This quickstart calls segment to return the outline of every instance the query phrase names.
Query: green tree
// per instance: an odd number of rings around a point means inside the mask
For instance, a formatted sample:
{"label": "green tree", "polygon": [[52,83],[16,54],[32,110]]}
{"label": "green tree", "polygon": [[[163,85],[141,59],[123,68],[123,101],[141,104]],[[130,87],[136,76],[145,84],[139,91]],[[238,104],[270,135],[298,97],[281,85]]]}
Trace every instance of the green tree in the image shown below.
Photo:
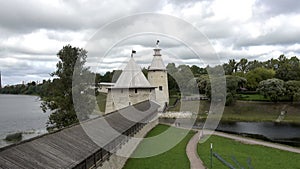
{"label": "green tree", "polygon": [[263,63],[257,60],[252,60],[254,61],[249,61],[248,64],[248,71],[251,71],[257,68],[259,68],[263,67]]}
{"label": "green tree", "polygon": [[276,102],[278,101],[280,97],[284,95],[286,91],[284,83],[284,81],[279,79],[274,78],[270,79],[264,80],[259,83],[258,90],[261,94],[268,98],[270,98],[271,101]]}
{"label": "green tree", "polygon": [[237,66],[238,66],[236,61],[234,59],[230,59],[228,63],[223,64],[223,68],[225,72],[226,75],[231,75],[235,72],[237,72]]}
{"label": "green tree", "polygon": [[238,76],[227,75],[226,78],[226,86],[227,90],[225,91],[227,91],[226,98],[226,106],[228,106],[234,103],[235,101],[237,90],[242,87],[243,87],[246,82],[246,79]]}
{"label": "green tree", "polygon": [[178,70],[174,63],[169,63],[166,68],[167,68],[168,76],[168,87],[170,91],[170,94],[174,94],[180,91],[179,88],[179,87],[175,79],[175,75],[178,71]]}
{"label": "green tree", "polygon": [[246,72],[248,68],[247,66],[248,66],[247,62],[248,64],[248,60],[244,58],[243,58],[239,61],[238,66],[239,71],[243,73],[243,74],[246,73]]}
{"label": "green tree", "polygon": [[285,84],[286,91],[286,95],[290,97],[291,102],[293,102],[295,100],[299,100],[300,98],[300,81],[296,81],[292,80],[291,81],[287,81]]}
{"label": "green tree", "polygon": [[245,76],[247,80],[246,87],[251,90],[256,90],[260,81],[269,79],[274,78],[275,74],[275,72],[274,70],[261,67],[259,67],[246,73],[246,76]]}
{"label": "green tree", "polygon": [[263,62],[263,66],[266,68],[275,70],[275,72],[278,68],[279,61],[276,59],[271,58],[270,60]]}
{"label": "green tree", "polygon": [[197,81],[200,95],[201,94],[206,94],[207,90],[208,90],[207,86],[209,83],[209,76],[207,75],[202,75],[198,77],[197,76]]}
{"label": "green tree", "polygon": [[278,59],[278,68],[276,71],[275,77],[281,79],[285,81],[292,80],[300,80],[300,62],[298,58],[294,56],[289,59],[283,55],[280,55]]}
{"label": "green tree", "polygon": [[193,88],[192,89],[193,83],[195,87],[197,85],[192,82],[196,82],[195,78],[192,72],[191,71],[189,66],[185,65],[179,65],[177,69],[178,71],[172,75],[175,79],[179,87],[181,92],[188,94],[194,93],[192,92],[195,90],[192,90]]}
{"label": "green tree", "polygon": [[195,77],[199,77],[200,75],[207,74],[207,72],[205,68],[201,68],[195,65],[192,65],[190,69],[191,69],[192,72]]}
{"label": "green tree", "polygon": [[[88,68],[83,68],[86,61],[87,53],[84,49],[80,48],[73,47],[70,45],[66,45],[58,52],[57,57],[60,59],[56,66],[57,70],[50,75],[55,78],[51,83],[47,83],[47,87],[48,93],[41,95],[43,101],[41,106],[43,111],[50,110],[52,111],[48,121],[48,127],[62,128],[78,122],[78,120],[73,102],[73,94],[72,90],[74,87],[77,89],[76,92],[84,93],[85,89],[81,86],[75,86],[72,84],[72,80],[74,71],[78,72],[82,75],[84,75],[88,72]],[[88,117],[84,116],[84,115],[78,118],[84,119]],[[87,101],[83,106],[85,105],[89,105]]]}

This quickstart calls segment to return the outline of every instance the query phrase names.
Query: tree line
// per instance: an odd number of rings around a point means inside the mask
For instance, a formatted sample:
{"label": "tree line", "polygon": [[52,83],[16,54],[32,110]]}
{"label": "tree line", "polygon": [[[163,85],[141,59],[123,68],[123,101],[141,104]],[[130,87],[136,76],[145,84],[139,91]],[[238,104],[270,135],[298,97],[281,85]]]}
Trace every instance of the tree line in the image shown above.
{"label": "tree line", "polygon": [[[222,65],[214,66],[199,67],[195,65],[180,65],[176,66],[174,63],[170,63],[166,66],[168,74],[169,91],[170,95],[177,95],[181,92],[190,92],[197,90],[202,94],[206,94],[210,99],[211,95],[211,83],[213,77],[210,77],[208,72],[221,71],[218,73],[225,73],[226,85],[226,105],[232,104],[237,97],[237,93],[249,92],[260,93],[274,102],[280,101],[282,98],[292,101],[300,99],[300,61],[296,56],[289,58],[281,54],[277,59],[272,59],[265,61],[259,61],[257,60],[249,61],[243,58],[238,61],[231,59]],[[45,80],[39,84],[32,82],[25,84],[6,86],[0,90],[0,93],[7,94],[31,94],[38,95],[42,98],[42,103],[41,107],[43,111],[49,110],[52,111],[48,121],[48,126],[52,128],[61,128],[79,122],[79,120],[85,120],[92,111],[92,107],[94,107],[95,101],[89,96],[95,93],[96,89],[86,87],[87,83],[98,85],[101,82],[115,82],[121,73],[120,70],[109,71],[102,75],[98,73],[92,73],[85,65],[87,55],[87,51],[81,48],[74,47],[67,45],[62,48],[57,54],[59,61],[56,66],[56,70],[50,74],[53,80]],[[74,85],[72,77],[75,73],[79,77]],[[87,78],[94,76],[96,81],[88,82]],[[143,68],[142,71],[147,77],[147,68]],[[74,102],[77,102],[76,107]]]}
{"label": "tree line", "polygon": [[45,95],[46,89],[48,84],[51,83],[51,80],[44,80],[42,81],[44,82],[40,83],[33,81],[26,84],[8,85],[7,85],[0,89],[0,94],[17,94],[34,95]]}

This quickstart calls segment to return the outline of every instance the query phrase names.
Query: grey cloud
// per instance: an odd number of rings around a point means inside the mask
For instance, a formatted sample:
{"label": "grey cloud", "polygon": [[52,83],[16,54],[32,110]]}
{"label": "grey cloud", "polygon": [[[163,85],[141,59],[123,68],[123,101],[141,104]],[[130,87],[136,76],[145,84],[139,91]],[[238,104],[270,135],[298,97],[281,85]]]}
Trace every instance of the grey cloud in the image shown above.
{"label": "grey cloud", "polygon": [[27,1],[17,0],[15,1],[5,1],[1,3],[0,10],[0,19],[1,27],[18,32],[29,31],[42,28],[56,30],[79,30],[87,28],[98,28],[108,22],[112,19],[128,15],[135,12],[144,11],[142,12],[158,9],[160,4],[149,0],[145,0],[140,3],[132,0],[127,2],[123,1],[119,2],[119,5],[126,5],[127,7],[122,9],[111,0],[99,1],[93,0],[86,3],[79,3],[79,1],[59,1],[60,5],[47,5],[47,1],[33,1],[31,0]]}
{"label": "grey cloud", "polygon": [[298,13],[300,12],[300,1],[296,0],[258,0],[255,5],[259,7],[261,7],[267,11],[264,11],[264,15],[268,16],[272,16],[281,14]]}
{"label": "grey cloud", "polygon": [[299,41],[298,37],[300,37],[300,30],[298,29],[289,29],[287,26],[286,28],[278,29],[275,31],[267,33],[266,35],[260,36],[256,38],[246,38],[242,37],[238,39],[235,43],[235,46],[248,46],[267,45],[290,45],[294,44],[299,43]]}
{"label": "grey cloud", "polygon": [[[79,0],[67,0],[55,1],[17,1],[2,1],[0,8],[0,41],[7,42],[12,37],[19,37],[40,30],[46,30],[43,35],[53,42],[52,46],[43,50],[31,48],[14,44],[6,46],[0,45],[0,68],[5,75],[5,81],[13,84],[13,77],[19,82],[22,77],[26,79],[42,77],[48,79],[50,73],[55,69],[56,57],[56,42],[59,44],[72,42],[79,34],[83,41],[87,41],[87,46],[83,47],[88,50],[88,63],[95,70],[98,63],[102,66],[97,71],[104,72],[119,68],[130,55],[131,48],[137,51],[135,58],[142,67],[147,67],[151,61],[156,40],[159,39],[165,63],[174,62],[181,64],[217,64],[233,58],[238,59],[245,57],[249,59],[266,58],[267,52],[258,53],[249,50],[251,46],[268,45],[278,46],[278,50],[272,51],[272,55],[279,52],[300,54],[300,49],[287,49],[290,45],[299,44],[300,31],[297,27],[292,27],[280,19],[281,27],[265,33],[265,35],[255,38],[251,38],[246,31],[240,30],[246,23],[263,23],[272,17],[281,16],[286,19],[291,15],[300,14],[300,1],[290,0],[285,1],[277,0],[258,0],[253,7],[253,17],[245,21],[216,20],[210,11],[199,11],[199,15],[194,13],[186,19],[198,28],[201,32],[196,32],[188,28],[170,24],[165,24],[159,16],[156,21],[147,22],[147,17],[137,17],[112,25],[101,34],[89,40],[89,36],[95,31],[106,24],[115,21],[114,19],[141,12],[153,12],[160,11],[167,4],[171,4],[175,9],[172,15],[181,16],[180,10],[189,8],[199,2],[205,3],[204,8],[209,8],[213,1],[204,1],[190,0],[186,1],[172,0],[155,1],[149,0],[138,1],[134,0],[116,2],[112,0],[97,1],[93,0],[83,3]],[[148,27],[155,32],[178,32],[178,35],[186,35],[185,43],[199,46],[201,52],[197,56],[175,37],[169,37],[157,34],[150,34],[141,36],[135,35],[119,43],[120,38],[118,31],[124,33],[146,31]],[[212,47],[205,43],[201,31],[212,41],[217,41],[220,46],[219,58],[215,57]],[[100,64],[103,51],[108,51],[105,62]],[[17,63],[8,63],[7,57],[15,59]],[[110,52],[107,46],[113,46],[115,42],[119,42]]]}

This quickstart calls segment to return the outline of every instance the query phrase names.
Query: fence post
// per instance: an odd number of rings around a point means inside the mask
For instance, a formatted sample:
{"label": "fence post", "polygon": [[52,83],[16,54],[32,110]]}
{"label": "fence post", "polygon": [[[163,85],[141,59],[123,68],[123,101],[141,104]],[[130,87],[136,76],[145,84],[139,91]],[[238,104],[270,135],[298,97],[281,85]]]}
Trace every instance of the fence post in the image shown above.
{"label": "fence post", "polygon": [[211,154],[211,159],[210,163],[211,169],[212,169],[212,164],[213,166],[212,162],[213,158],[213,144],[211,142],[210,147],[210,154],[211,152],[210,156]]}

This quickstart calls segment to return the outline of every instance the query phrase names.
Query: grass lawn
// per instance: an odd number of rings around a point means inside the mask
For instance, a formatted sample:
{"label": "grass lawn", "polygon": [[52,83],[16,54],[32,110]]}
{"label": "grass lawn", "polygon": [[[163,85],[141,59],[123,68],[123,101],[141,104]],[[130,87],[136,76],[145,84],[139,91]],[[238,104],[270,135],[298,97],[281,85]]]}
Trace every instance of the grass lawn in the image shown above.
{"label": "grass lawn", "polygon": [[[123,169],[189,169],[190,165],[188,158],[185,151],[186,151],[186,146],[188,142],[195,133],[196,132],[190,131],[182,141],[174,147],[168,151],[158,155],[146,158],[132,158],[128,159]],[[169,126],[165,125],[158,125],[148,133],[146,137],[151,137],[157,135],[161,133],[169,128]],[[134,153],[138,153],[146,149],[151,149],[143,140],[140,145],[137,148]],[[181,129],[173,128],[174,129],[172,134],[179,134],[183,132],[185,130]],[[168,142],[166,139],[166,143]]]}
{"label": "grass lawn", "polygon": [[[229,139],[217,136],[211,136],[205,143],[199,144],[197,150],[200,157],[204,163],[204,164],[208,169],[210,166],[210,143],[213,143],[213,151],[216,152],[224,159],[236,168],[239,168],[232,159],[233,155],[239,163],[245,168],[248,168],[247,160],[251,157],[251,164],[253,168],[262,169],[300,169],[300,154],[294,153],[266,147],[257,145],[253,145],[245,144]],[[217,158],[213,157],[213,168],[218,169],[226,169],[229,167],[224,166]]]}
{"label": "grass lawn", "polygon": [[269,98],[265,98],[263,95],[259,94],[239,94],[240,97],[238,98],[239,100],[252,101],[270,101],[270,100]]}
{"label": "grass lawn", "polygon": [[106,102],[107,94],[105,93],[98,93],[100,94],[96,97],[98,105],[98,106],[101,112],[105,112]]}

